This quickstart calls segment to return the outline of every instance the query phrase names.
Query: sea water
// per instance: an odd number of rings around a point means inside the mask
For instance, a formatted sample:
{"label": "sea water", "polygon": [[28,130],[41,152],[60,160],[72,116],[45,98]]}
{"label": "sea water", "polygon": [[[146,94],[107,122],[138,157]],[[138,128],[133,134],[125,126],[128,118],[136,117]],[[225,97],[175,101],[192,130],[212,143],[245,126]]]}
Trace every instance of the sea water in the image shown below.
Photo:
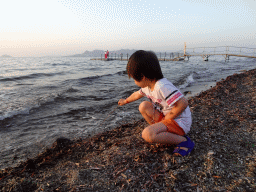
{"label": "sea water", "polygon": [[[129,79],[126,72],[126,67],[127,61],[121,61],[115,60],[109,61],[91,60],[87,57],[41,57],[39,58],[0,58],[0,148],[1,152],[0,157],[0,167],[1,169],[18,164],[22,160],[33,157],[49,146],[59,137],[65,137],[70,139],[87,137],[99,132],[111,129],[119,125],[137,120],[142,118],[138,110],[140,100],[121,107],[117,107],[118,100],[122,98],[126,98],[135,91],[139,90],[132,79]],[[189,61],[161,61],[160,63],[164,76],[168,79],[183,92],[190,92],[191,96],[209,88],[216,82],[232,74],[255,68],[255,59],[232,57],[227,63],[223,57],[210,57],[208,62],[203,61],[201,57],[191,57]]]}

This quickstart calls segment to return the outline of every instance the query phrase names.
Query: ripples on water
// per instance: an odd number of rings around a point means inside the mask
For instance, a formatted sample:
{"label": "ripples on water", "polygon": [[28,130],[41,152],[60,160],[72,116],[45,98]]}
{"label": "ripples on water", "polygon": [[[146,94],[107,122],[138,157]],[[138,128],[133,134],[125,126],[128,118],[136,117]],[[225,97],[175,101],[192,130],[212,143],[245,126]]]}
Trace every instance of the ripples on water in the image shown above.
{"label": "ripples on water", "polygon": [[[0,58],[0,64],[1,68],[0,75],[0,131],[1,137],[0,144],[1,150],[0,167],[2,168],[16,163],[22,159],[25,160],[28,156],[32,156],[42,151],[42,148],[50,145],[59,137],[63,136],[68,138],[81,137],[85,137],[96,132],[112,128],[122,123],[134,120],[141,118],[138,110],[138,106],[141,101],[137,101],[131,104],[122,107],[118,107],[107,119],[102,126],[99,126],[108,115],[117,105],[118,99],[128,97],[131,93],[139,89],[134,83],[132,79],[129,79],[125,71],[127,62],[125,61],[93,61],[88,58],[78,58],[70,57],[48,58]],[[223,58],[210,58],[208,62],[204,62],[201,58],[196,57],[184,62],[169,62],[165,61],[160,63],[165,77],[170,80],[183,91],[192,91],[192,94],[196,88],[205,89],[207,84],[214,82],[245,69],[250,69],[255,68],[255,59],[235,58],[226,63]]]}

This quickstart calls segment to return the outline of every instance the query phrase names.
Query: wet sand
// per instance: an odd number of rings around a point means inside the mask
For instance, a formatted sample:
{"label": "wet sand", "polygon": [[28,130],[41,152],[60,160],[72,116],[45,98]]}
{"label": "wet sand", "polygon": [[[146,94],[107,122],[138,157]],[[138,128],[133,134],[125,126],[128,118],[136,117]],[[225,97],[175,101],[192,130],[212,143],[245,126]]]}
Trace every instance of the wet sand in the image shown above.
{"label": "wet sand", "polygon": [[145,143],[140,135],[147,123],[143,120],[120,126],[110,131],[98,134],[90,138],[72,141],[61,137],[48,149],[34,158],[23,162],[18,166],[5,169],[0,172],[0,191],[183,191],[256,191],[256,110],[256,69],[239,74],[235,74],[218,83],[213,87],[189,99],[189,103],[193,117],[193,122],[191,130],[188,135],[195,143],[195,147],[190,156],[186,157],[175,157],[171,155],[175,146]]}

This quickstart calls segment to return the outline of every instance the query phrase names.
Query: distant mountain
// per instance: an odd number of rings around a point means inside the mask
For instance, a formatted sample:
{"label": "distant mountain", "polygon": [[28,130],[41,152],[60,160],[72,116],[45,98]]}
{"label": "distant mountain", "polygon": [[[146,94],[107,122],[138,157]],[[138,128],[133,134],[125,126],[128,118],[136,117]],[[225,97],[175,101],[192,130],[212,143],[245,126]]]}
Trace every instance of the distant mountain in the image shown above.
{"label": "distant mountain", "polygon": [[[105,51],[103,50],[94,50],[92,51],[85,51],[85,52],[81,54],[77,54],[68,56],[69,57],[102,57],[100,56],[104,57],[104,55]],[[122,50],[117,50],[113,51],[109,50],[110,57],[115,57],[115,55],[118,56],[118,55],[123,54],[124,56],[128,54],[129,55],[133,54],[136,50],[135,49],[129,50],[131,49],[120,49]]]}
{"label": "distant mountain", "polygon": [[2,55],[1,57],[5,57],[5,58],[9,57],[13,57],[12,56],[5,54],[6,55]]}

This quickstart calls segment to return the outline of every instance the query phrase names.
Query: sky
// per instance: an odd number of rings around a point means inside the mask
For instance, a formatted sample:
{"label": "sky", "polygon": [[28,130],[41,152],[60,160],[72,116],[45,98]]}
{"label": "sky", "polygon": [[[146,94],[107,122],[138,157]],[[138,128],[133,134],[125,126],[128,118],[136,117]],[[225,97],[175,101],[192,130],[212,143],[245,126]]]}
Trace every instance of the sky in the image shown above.
{"label": "sky", "polygon": [[86,51],[99,50],[107,50],[112,51],[122,49],[140,49],[158,51],[169,51],[183,49],[185,41],[188,48],[206,46],[206,47],[217,46],[238,46],[256,48],[256,0],[177,0],[173,1],[169,0],[21,0],[8,0],[0,2],[0,16],[1,20],[0,35],[0,56],[5,54],[18,57],[64,56],[76,54],[80,54]]}

